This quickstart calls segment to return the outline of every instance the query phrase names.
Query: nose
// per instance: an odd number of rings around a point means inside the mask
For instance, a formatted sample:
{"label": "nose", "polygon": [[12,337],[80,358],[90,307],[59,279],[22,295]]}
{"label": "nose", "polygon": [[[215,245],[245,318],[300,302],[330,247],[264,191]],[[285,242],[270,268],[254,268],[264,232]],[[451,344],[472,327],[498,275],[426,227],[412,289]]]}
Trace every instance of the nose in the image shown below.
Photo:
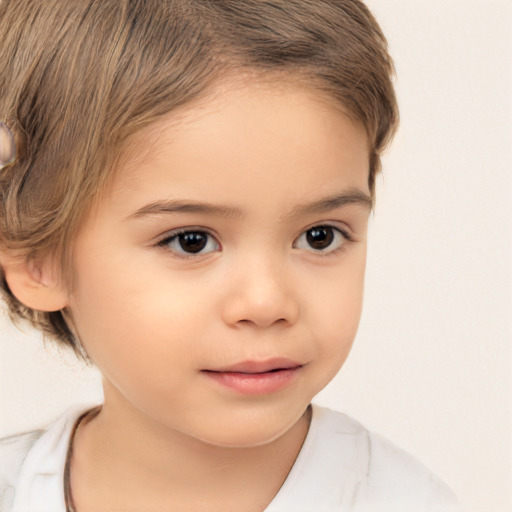
{"label": "nose", "polygon": [[299,315],[299,304],[298,299],[292,288],[289,278],[280,266],[268,262],[258,261],[249,262],[245,261],[239,272],[232,276],[230,290],[224,305],[223,318],[227,324],[235,327],[250,326],[261,328],[269,327],[273,325],[290,326],[296,323]]}

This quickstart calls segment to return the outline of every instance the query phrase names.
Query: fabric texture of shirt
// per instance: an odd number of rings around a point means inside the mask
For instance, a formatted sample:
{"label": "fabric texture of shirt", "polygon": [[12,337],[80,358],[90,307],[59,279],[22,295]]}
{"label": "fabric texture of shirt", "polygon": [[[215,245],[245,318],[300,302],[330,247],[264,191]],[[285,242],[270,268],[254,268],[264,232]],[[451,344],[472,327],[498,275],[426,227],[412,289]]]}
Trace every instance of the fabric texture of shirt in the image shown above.
{"label": "fabric texture of shirt", "polygon": [[[461,512],[453,493],[418,461],[378,435],[370,432],[357,422],[346,415],[313,404],[311,425],[303,446],[284,484],[264,512]],[[10,437],[0,440],[0,512],[66,512],[63,481],[67,453],[75,423],[89,407],[78,407],[70,410],[46,429]]]}

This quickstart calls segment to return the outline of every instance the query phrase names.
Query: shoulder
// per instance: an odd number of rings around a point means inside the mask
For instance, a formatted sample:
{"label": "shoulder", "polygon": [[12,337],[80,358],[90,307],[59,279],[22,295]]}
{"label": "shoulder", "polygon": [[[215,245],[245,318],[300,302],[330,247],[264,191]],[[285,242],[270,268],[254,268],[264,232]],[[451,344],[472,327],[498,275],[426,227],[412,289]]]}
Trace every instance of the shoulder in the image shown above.
{"label": "shoulder", "polygon": [[7,506],[10,505],[14,496],[14,491],[22,465],[28,453],[32,447],[45,431],[42,430],[36,430],[31,432],[15,435],[0,439],[0,511],[7,510]]}
{"label": "shoulder", "polygon": [[315,406],[315,413],[317,417],[317,435],[323,439],[316,444],[323,447],[324,451],[337,446],[343,450],[343,454],[339,452],[340,457],[350,454],[353,473],[357,475],[349,492],[354,505],[353,510],[362,511],[386,510],[414,512],[454,512],[459,510],[456,498],[452,492],[445,484],[414,457],[383,437],[367,430],[363,425],[346,415],[332,410]]}
{"label": "shoulder", "polygon": [[415,509],[427,512],[454,512],[460,510],[455,495],[444,482],[413,456],[407,453],[383,437],[375,433],[368,432],[368,467],[367,478],[361,492],[365,500],[371,502],[376,499],[386,503],[393,503],[400,510],[409,511],[413,505]]}
{"label": "shoulder", "polygon": [[67,453],[73,427],[79,417],[91,407],[78,406],[68,410],[46,428],[12,436],[0,439],[0,512],[19,511],[26,511],[37,512],[41,511],[56,512],[61,510],[63,473]]}

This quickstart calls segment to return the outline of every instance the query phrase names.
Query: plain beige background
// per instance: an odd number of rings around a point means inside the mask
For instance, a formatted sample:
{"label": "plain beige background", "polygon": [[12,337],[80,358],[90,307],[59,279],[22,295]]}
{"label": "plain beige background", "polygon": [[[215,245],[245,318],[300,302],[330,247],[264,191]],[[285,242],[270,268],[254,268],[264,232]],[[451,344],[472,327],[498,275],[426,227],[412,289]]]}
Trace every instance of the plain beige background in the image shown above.
{"label": "plain beige background", "polygon": [[[512,512],[512,361],[511,357],[512,323],[512,0],[368,0],[388,37],[398,72],[397,87],[403,123],[394,145],[384,160],[384,176],[379,182],[376,214],[372,221],[365,304],[359,335],[349,360],[336,380],[319,396],[317,402],[348,413],[417,456],[453,488],[467,512]],[[0,436],[43,425],[72,403],[102,399],[98,376],[54,349],[43,350],[37,335],[22,335],[3,318],[0,322]]]}

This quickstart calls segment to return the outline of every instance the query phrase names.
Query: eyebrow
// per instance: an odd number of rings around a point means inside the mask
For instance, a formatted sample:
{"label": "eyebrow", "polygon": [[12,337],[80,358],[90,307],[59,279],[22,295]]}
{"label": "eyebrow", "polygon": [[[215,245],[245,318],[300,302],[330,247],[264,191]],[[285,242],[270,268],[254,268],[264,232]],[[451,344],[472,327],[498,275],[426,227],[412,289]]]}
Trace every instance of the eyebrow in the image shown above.
{"label": "eyebrow", "polygon": [[299,205],[292,209],[289,215],[292,216],[302,215],[316,213],[322,213],[352,205],[362,206],[371,211],[373,209],[374,203],[371,196],[357,189],[353,189],[346,192],[328,197],[309,203],[303,205]]}
{"label": "eyebrow", "polygon": [[150,215],[182,213],[189,213],[210,214],[227,217],[242,217],[242,210],[238,208],[189,200],[163,200],[153,202],[146,205],[129,215],[128,219],[133,218],[138,218]]}
{"label": "eyebrow", "polygon": [[[173,214],[178,213],[195,213],[238,218],[243,216],[243,212],[240,208],[190,200],[162,200],[150,203],[142,207],[129,215],[127,219],[138,218],[144,217],[150,215]],[[366,208],[371,211],[373,208],[373,200],[371,196],[359,190],[349,190],[349,191],[324,198],[314,202],[296,206],[286,215],[291,217],[316,213],[321,213],[341,208],[350,205],[358,205]]]}

